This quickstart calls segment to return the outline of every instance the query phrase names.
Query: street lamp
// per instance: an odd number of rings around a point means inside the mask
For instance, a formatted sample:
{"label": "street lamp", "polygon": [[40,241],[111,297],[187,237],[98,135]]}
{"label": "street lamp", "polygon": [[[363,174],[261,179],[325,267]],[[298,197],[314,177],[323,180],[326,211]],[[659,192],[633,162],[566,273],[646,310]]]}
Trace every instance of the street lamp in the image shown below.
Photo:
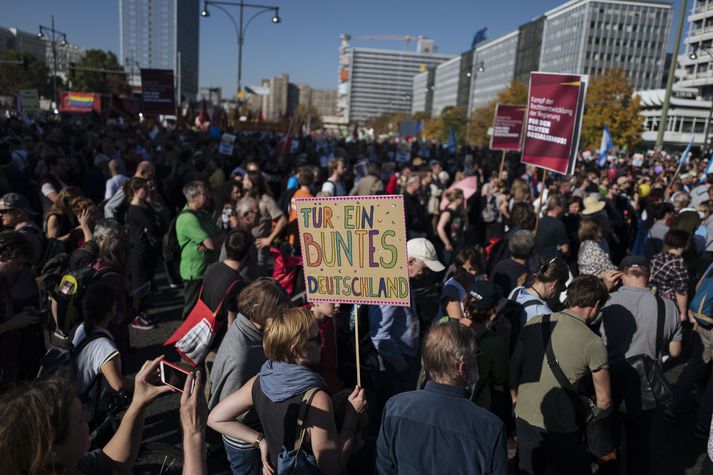
{"label": "street lamp", "polygon": [[[271,20],[273,24],[281,23],[281,19],[279,15],[279,7],[255,4],[250,4],[243,1],[237,2],[233,2],[209,0],[204,0],[203,8],[200,13],[202,17],[210,17],[210,12],[208,9],[209,5],[217,8],[223,11],[230,19],[236,31],[238,46],[238,61],[237,84],[237,94],[239,98],[242,92],[242,51],[244,43],[244,37],[248,27],[254,18],[263,13],[268,12],[274,12],[273,16]],[[222,6],[234,6],[240,8],[239,22],[236,22],[234,18],[227,9]],[[244,8],[250,8],[259,10],[254,14],[244,23]]]}
{"label": "street lamp", "polygon": [[64,33],[55,29],[54,14],[51,17],[51,27],[40,25],[37,35],[37,38],[43,38],[47,35],[52,44],[53,68],[53,99],[56,105],[58,104],[57,91],[57,50],[56,48],[58,39],[61,39],[60,46],[67,46],[67,35]]}

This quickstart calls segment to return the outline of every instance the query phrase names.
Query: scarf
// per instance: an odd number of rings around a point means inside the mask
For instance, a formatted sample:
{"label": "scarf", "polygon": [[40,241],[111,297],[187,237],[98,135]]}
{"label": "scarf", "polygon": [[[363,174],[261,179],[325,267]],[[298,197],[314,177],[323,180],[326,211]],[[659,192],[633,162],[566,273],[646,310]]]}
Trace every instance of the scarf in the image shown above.
{"label": "scarf", "polygon": [[268,360],[262,366],[259,373],[260,382],[260,386],[264,394],[273,402],[278,403],[286,400],[294,396],[305,392],[309,389],[315,387],[322,389],[326,389],[326,384],[323,378],[318,374],[306,367],[301,365],[280,362],[276,362]]}

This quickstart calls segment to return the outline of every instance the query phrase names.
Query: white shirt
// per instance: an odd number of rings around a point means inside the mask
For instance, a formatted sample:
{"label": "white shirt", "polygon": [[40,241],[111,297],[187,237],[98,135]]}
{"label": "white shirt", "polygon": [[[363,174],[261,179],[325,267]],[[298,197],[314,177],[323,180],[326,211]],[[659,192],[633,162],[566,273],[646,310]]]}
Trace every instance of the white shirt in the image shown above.
{"label": "white shirt", "polygon": [[111,199],[118,190],[121,189],[124,183],[130,179],[123,175],[115,175],[106,181],[105,194],[104,198],[107,200]]}
{"label": "white shirt", "polygon": [[[98,338],[90,342],[74,359],[74,369],[77,380],[80,395],[85,392],[96,378],[100,378],[99,385],[99,389],[93,388],[86,396],[96,405],[97,399],[97,395],[101,395],[106,388],[106,382],[101,375],[101,367],[106,363],[120,354],[110,333],[105,329],[96,327],[94,332],[100,332],[106,335],[108,338]],[[72,343],[76,349],[86,336],[84,328],[84,324],[80,324],[73,336]]]}

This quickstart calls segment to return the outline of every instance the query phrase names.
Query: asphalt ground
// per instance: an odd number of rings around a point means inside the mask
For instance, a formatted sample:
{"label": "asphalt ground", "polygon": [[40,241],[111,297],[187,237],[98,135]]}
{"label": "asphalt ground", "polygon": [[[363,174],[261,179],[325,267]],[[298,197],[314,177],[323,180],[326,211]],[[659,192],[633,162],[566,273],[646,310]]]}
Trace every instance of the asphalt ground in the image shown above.
{"label": "asphalt ground", "polygon": [[[705,455],[707,441],[694,436],[695,420],[695,407],[691,407],[691,417],[674,424],[665,422],[660,411],[655,414],[652,430],[652,475],[698,475]],[[138,330],[131,328],[131,350],[126,361],[125,372],[134,374],[145,360],[164,355],[170,360],[178,360],[177,355],[162,345],[180,324],[183,301],[183,289],[169,289],[164,274],[159,274],[156,279],[157,290],[151,295],[147,313],[158,324],[153,330]],[[162,442],[180,447],[181,437],[178,409],[179,405],[179,394],[170,394],[159,399],[148,409],[143,436],[144,442]],[[222,447],[219,439],[209,443],[208,462],[209,474],[230,474]],[[665,369],[668,380],[675,383],[683,367],[686,354],[679,361],[668,364]]]}

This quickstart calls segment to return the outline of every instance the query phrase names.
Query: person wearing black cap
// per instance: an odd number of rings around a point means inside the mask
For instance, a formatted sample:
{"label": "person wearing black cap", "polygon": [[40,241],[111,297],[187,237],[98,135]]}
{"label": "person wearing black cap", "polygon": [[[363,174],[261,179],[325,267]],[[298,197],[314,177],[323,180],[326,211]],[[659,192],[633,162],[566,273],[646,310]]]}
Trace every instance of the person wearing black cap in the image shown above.
{"label": "person wearing black cap", "polygon": [[479,406],[490,410],[492,402],[492,391],[495,386],[501,386],[506,383],[508,374],[508,349],[505,341],[495,331],[490,329],[491,323],[496,315],[496,309],[501,298],[500,289],[494,284],[488,281],[475,281],[467,295],[464,302],[465,317],[461,323],[470,324],[471,328],[475,331],[479,348],[478,361],[479,378],[470,399]]}
{"label": "person wearing black cap", "polygon": [[[647,258],[639,256],[626,256],[620,264],[622,286],[611,294],[602,311],[602,323],[600,332],[607,349],[612,384],[613,408],[619,408],[622,400],[626,401],[626,413],[616,411],[612,420],[612,429],[615,440],[620,440],[623,426],[626,439],[622,444],[626,450],[626,474],[649,474],[651,422],[653,410],[641,410],[640,405],[640,382],[630,383],[630,377],[637,374],[618,369],[625,368],[625,359],[639,355],[647,355],[656,361],[667,351],[672,358],[680,355],[682,346],[681,322],[676,304],[668,299],[655,296],[648,287],[651,265]],[[657,328],[658,318],[664,318],[661,340],[657,342]],[[664,315],[659,315],[658,299],[662,299]],[[636,388],[634,393],[628,393],[625,388]]]}
{"label": "person wearing black cap", "polygon": [[0,198],[0,216],[4,228],[18,231],[32,243],[35,253],[33,261],[33,265],[42,257],[44,234],[42,231],[32,219],[36,213],[31,207],[26,197],[18,193],[7,193]]}

